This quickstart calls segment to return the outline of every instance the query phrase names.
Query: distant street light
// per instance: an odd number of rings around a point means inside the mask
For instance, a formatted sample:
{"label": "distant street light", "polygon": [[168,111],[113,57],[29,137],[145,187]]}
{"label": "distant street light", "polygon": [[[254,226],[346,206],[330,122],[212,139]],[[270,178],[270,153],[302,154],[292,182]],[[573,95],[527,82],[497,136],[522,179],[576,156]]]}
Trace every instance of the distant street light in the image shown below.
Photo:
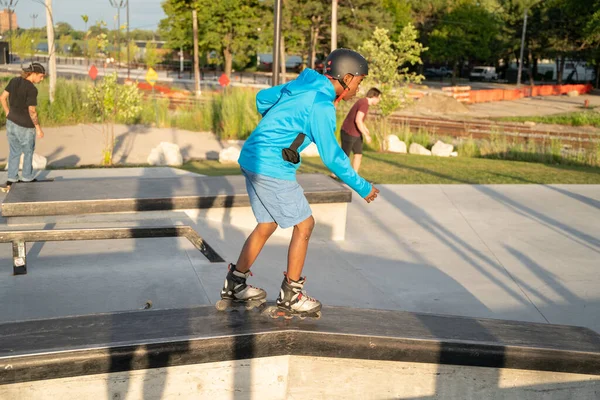
{"label": "distant street light", "polygon": [[[120,31],[121,27],[120,20],[120,10],[123,8],[128,7],[129,0],[109,0],[110,5],[115,8],[117,9],[118,14],[117,16],[118,20],[118,24],[116,33],[118,36],[117,42],[118,48],[118,56],[117,58],[120,65],[121,60],[120,53],[121,53],[120,48],[121,41],[120,40]],[[129,47],[129,45],[127,42],[127,47]],[[129,64],[129,59],[128,62]]]}

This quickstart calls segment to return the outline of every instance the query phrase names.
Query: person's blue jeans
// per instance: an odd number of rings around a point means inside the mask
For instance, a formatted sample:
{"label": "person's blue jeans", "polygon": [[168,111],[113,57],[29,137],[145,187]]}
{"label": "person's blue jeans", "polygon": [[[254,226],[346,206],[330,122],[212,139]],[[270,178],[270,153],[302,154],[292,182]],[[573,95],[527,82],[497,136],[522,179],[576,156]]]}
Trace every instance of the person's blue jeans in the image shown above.
{"label": "person's blue jeans", "polygon": [[32,181],[34,176],[32,164],[35,147],[36,132],[35,128],[27,128],[19,126],[11,121],[7,120],[6,124],[7,130],[7,134],[10,151],[8,162],[8,182],[16,182],[19,180],[18,176],[21,153],[23,156],[22,181]]}

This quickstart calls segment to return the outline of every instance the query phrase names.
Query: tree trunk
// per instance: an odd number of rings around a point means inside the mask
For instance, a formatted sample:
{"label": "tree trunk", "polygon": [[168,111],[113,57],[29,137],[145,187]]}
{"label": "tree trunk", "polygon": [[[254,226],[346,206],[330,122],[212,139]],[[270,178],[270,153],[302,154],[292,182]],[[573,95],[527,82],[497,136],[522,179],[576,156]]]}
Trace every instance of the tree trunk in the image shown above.
{"label": "tree trunk", "polygon": [[281,69],[280,80],[280,84],[286,83],[287,79],[286,78],[286,60],[285,41],[283,33],[281,36],[280,45],[280,63]]}
{"label": "tree trunk", "polygon": [[557,77],[557,83],[558,85],[562,85],[563,81],[563,76],[565,63],[564,60],[564,56],[561,55],[558,60]]}
{"label": "tree trunk", "polygon": [[197,10],[196,12],[195,8],[192,12],[193,24],[193,43],[194,71],[195,93],[196,97],[200,97],[201,95],[200,79],[199,58],[198,30]]}
{"label": "tree trunk", "polygon": [[228,46],[224,48],[223,53],[225,63],[225,67],[224,72],[227,76],[231,78],[232,70],[232,64],[233,56],[230,50],[229,46]]}
{"label": "tree trunk", "polygon": [[595,84],[596,89],[599,89],[600,87],[600,60],[597,60],[596,77],[596,86]]}
{"label": "tree trunk", "polygon": [[533,58],[532,53],[530,49],[528,49],[528,65],[527,70],[529,75],[530,81],[530,85],[533,86],[535,85],[533,70],[532,71]]}
{"label": "tree trunk", "polygon": [[49,99],[52,104],[55,98],[57,76],[56,65],[56,60],[54,34],[54,26],[52,8],[52,0],[46,0],[46,10],[47,26],[48,48],[49,53],[48,64],[49,88]]}

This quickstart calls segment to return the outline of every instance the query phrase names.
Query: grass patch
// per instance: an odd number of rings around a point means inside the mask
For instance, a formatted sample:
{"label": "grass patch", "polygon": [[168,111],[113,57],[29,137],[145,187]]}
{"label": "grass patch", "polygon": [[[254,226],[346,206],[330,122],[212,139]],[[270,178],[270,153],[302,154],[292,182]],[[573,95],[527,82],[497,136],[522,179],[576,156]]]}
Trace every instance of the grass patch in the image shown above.
{"label": "grass patch", "polygon": [[497,120],[504,121],[524,122],[529,121],[539,123],[578,126],[589,126],[600,127],[600,112],[594,111],[583,111],[577,112],[544,116],[518,117],[502,117]]}
{"label": "grass patch", "polygon": [[[512,161],[472,158],[444,158],[402,154],[380,153],[368,151],[364,153],[360,174],[366,179],[377,184],[522,184],[526,183],[541,184],[600,184],[600,167],[551,165]],[[240,174],[238,165],[221,164],[217,161],[193,161],[184,165],[183,169],[193,172],[212,176]],[[299,173],[317,173],[330,174],[329,170],[324,166],[319,158],[304,157]]]}

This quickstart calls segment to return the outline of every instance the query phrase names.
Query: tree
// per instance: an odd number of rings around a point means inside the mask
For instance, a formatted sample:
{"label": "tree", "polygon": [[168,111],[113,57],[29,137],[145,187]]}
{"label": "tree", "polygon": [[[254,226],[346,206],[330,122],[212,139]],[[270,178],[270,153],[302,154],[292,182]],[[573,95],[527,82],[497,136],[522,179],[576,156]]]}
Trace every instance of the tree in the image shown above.
{"label": "tree", "polygon": [[487,10],[473,2],[467,1],[457,7],[447,14],[436,26],[431,33],[429,39],[430,55],[433,60],[443,62],[449,62],[453,67],[453,85],[457,74],[457,68],[463,61],[474,62],[488,62],[495,56],[492,52],[492,44],[499,32],[499,22],[495,16],[491,14]]}
{"label": "tree", "polygon": [[87,49],[87,44],[89,32],[88,31],[88,23],[89,19],[88,15],[84,14],[85,15],[81,15],[82,20],[83,20],[85,25],[84,42],[84,47],[82,53],[87,57],[88,52]]}
{"label": "tree", "polygon": [[142,95],[136,86],[130,85],[122,85],[118,84],[118,78],[116,73],[105,76],[97,85],[90,86],[86,94],[87,98],[84,106],[94,114],[97,122],[102,123],[102,129],[105,139],[105,147],[102,154],[102,161],[103,165],[111,165],[114,147],[115,135],[114,126],[117,121],[128,123],[132,123],[142,110],[141,103]]}
{"label": "tree", "polygon": [[74,42],[73,38],[69,35],[62,35],[58,40],[58,49],[57,49],[59,54],[69,54],[72,46]]}
{"label": "tree", "polygon": [[144,58],[145,63],[148,68],[152,68],[158,64],[161,59],[161,58],[157,51],[157,46],[155,41],[151,41],[146,44],[146,46]]}
{"label": "tree", "polygon": [[383,28],[394,33],[394,21],[392,15],[384,6],[383,0],[339,0],[338,15],[338,42],[340,46],[352,49],[357,49],[364,41],[368,39],[376,27]]}
{"label": "tree", "polygon": [[369,74],[365,80],[364,86],[377,86],[382,93],[380,105],[381,112],[384,120],[381,129],[377,130],[376,134],[382,150],[385,142],[385,137],[387,133],[383,127],[387,126],[385,119],[403,104],[408,104],[408,85],[412,83],[420,83],[423,77],[411,71],[412,67],[421,63],[421,54],[428,49],[417,41],[418,33],[413,24],[408,24],[401,31],[396,42],[390,39],[388,29],[376,28],[370,40],[365,41],[359,50],[369,61]]}
{"label": "tree", "polygon": [[161,33],[165,35],[171,48],[176,49],[183,47],[187,49],[191,48],[191,15],[190,10],[193,6],[198,12],[198,20],[200,36],[200,48],[205,52],[214,51],[221,55],[225,65],[224,71],[227,75],[231,75],[234,56],[238,58],[240,65],[249,60],[248,55],[255,51],[258,33],[255,27],[259,27],[261,6],[258,0],[224,0],[220,1],[208,0],[199,0],[192,2],[185,0],[166,0],[163,4],[163,8],[168,18],[160,22]]}
{"label": "tree", "polygon": [[57,22],[55,28],[55,34],[57,38],[61,38],[63,36],[72,35],[74,31],[73,27],[69,24],[65,22]]}

